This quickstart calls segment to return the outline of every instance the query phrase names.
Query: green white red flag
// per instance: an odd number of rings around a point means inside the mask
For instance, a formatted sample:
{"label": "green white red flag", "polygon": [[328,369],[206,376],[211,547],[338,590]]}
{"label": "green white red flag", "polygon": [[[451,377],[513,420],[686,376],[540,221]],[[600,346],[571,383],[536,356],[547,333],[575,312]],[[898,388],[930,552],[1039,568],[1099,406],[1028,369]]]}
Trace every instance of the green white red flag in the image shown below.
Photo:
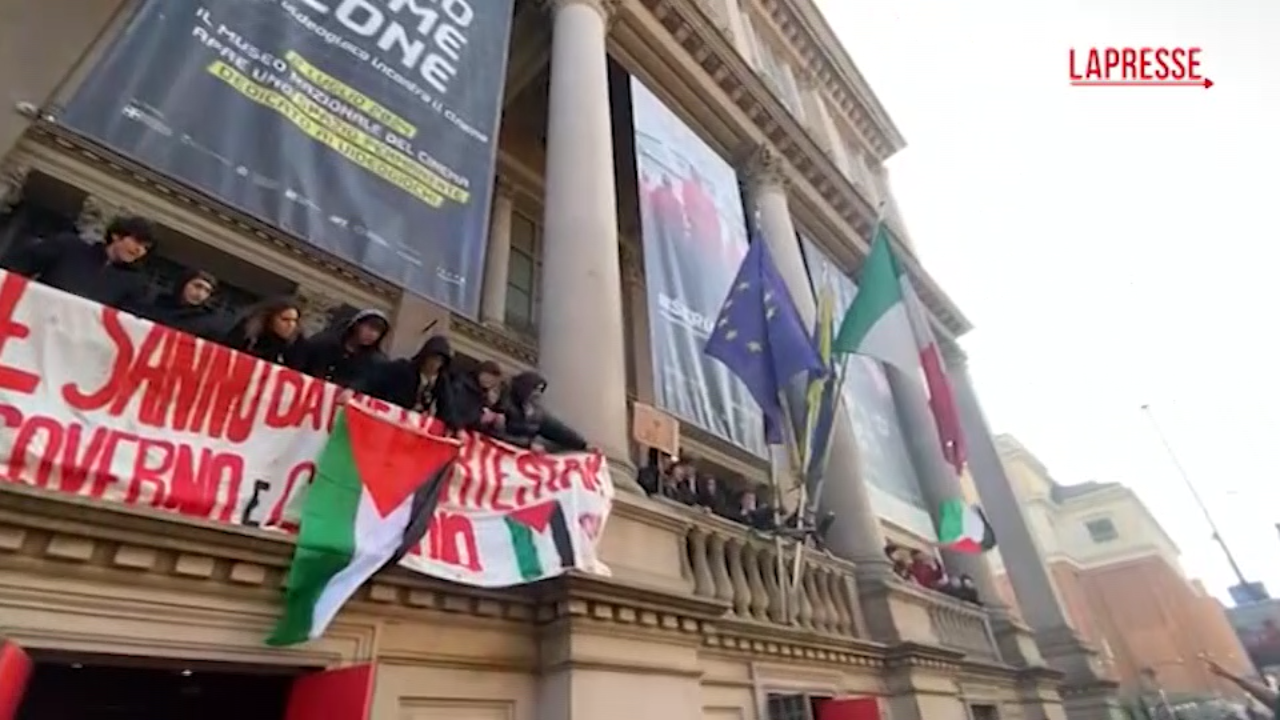
{"label": "green white red flag", "polygon": [[923,375],[929,398],[929,406],[935,421],[944,457],[958,474],[962,472],[966,457],[965,443],[951,386],[944,367],[939,346],[930,327],[927,314],[908,276],[895,256],[884,226],[879,225],[869,255],[863,267],[857,292],[840,325],[833,347],[836,353],[869,356],[895,367],[914,378]]}
{"label": "green white red flag", "polygon": [[939,547],[957,552],[970,553],[984,553],[996,547],[995,534],[981,508],[975,504],[970,504],[961,499],[953,499],[943,503],[940,509],[939,534]]}

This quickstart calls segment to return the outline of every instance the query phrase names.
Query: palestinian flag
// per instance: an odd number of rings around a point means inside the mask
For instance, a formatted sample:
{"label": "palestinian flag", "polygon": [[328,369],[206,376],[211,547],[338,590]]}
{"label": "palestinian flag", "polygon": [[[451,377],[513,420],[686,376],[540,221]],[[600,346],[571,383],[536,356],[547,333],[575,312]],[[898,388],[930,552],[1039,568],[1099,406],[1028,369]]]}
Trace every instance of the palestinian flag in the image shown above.
{"label": "palestinian flag", "polygon": [[320,637],[345,602],[367,579],[404,552],[426,526],[418,518],[431,512],[434,497],[460,451],[460,444],[453,439],[440,437],[378,418],[358,405],[349,404],[339,412],[330,438],[318,460],[315,478],[305,498],[294,557],[286,581],[284,613],[267,643],[278,646],[298,643]]}
{"label": "palestinian flag", "polygon": [[513,511],[505,516],[504,520],[510,539],[515,561],[523,582],[532,582],[576,567],[573,539],[564,508],[558,500],[551,501]]}
{"label": "palestinian flag", "polygon": [[965,553],[984,553],[996,547],[996,537],[982,509],[976,504],[970,504],[961,499],[953,499],[943,503],[940,510],[939,529],[939,545],[942,549]]}
{"label": "palestinian flag", "polygon": [[962,472],[967,457],[957,409],[938,344],[932,332],[927,313],[907,274],[893,252],[885,227],[879,224],[860,277],[858,292],[841,322],[833,347],[836,353],[866,355],[893,366],[914,378],[923,375],[944,457],[958,473]]}

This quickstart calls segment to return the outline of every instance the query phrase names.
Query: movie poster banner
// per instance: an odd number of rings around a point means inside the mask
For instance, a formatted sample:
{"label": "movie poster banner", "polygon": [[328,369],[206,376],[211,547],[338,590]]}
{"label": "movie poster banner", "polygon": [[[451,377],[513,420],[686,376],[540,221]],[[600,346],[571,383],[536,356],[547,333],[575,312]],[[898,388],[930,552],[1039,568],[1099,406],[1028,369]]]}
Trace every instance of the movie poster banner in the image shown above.
{"label": "movie poster banner", "polygon": [[142,0],[130,22],[70,100],[59,122],[318,247],[412,291],[470,316],[478,312],[499,117],[513,0],[407,2],[381,0]]}
{"label": "movie poster banner", "polygon": [[762,414],[745,387],[718,361],[706,356],[703,348],[747,248],[745,216],[736,172],[638,80],[632,77],[631,88],[640,197],[643,246],[656,402],[662,409],[758,455],[765,455]]}
{"label": "movie poster banner", "polygon": [[[296,533],[305,495],[340,405],[336,386],[5,273],[0,273],[0,483],[14,483],[106,502],[153,509],[221,523]],[[411,570],[465,584],[490,587],[516,585],[555,576],[571,568],[607,574],[595,551],[609,516],[614,491],[605,458],[593,453],[550,454],[517,448],[478,434],[464,436],[461,455],[444,485],[427,536],[401,563]],[[391,422],[432,429],[435,420],[370,399],[351,399]],[[513,523],[529,530],[516,535]]]}
{"label": "movie poster banner", "polygon": [[[860,471],[868,486],[874,508],[879,516],[930,541],[936,540],[936,532],[911,459],[885,370],[878,361],[871,358],[851,355],[842,394],[843,408],[853,427],[857,442]],[[815,293],[827,282],[834,291],[837,319],[848,308],[857,292],[856,285],[810,239],[801,237],[801,245]]]}

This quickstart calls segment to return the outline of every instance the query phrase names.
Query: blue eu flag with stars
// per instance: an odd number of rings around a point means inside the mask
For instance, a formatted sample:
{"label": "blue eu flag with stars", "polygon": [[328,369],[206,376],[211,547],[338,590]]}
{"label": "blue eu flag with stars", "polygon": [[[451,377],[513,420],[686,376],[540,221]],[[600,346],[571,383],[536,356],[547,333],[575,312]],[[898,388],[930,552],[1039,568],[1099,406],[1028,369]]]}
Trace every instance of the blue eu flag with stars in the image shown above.
{"label": "blue eu flag with stars", "polygon": [[754,238],[729,291],[705,347],[706,354],[720,361],[742,381],[761,409],[764,417],[766,441],[770,444],[782,444],[784,425],[781,394],[790,380],[801,373],[823,373],[825,367],[777,268],[774,264],[765,243],[760,238]]}

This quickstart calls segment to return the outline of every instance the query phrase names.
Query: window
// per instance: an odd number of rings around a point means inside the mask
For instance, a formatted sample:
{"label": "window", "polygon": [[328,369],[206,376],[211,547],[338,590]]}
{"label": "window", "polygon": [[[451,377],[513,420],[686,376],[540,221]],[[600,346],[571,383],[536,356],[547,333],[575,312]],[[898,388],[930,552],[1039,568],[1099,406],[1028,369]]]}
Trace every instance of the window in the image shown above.
{"label": "window", "polygon": [[511,248],[508,270],[505,316],[506,325],[518,331],[532,332],[536,326],[538,305],[539,243],[539,227],[535,221],[517,211],[512,213]]}
{"label": "window", "polygon": [[1103,543],[1112,541],[1118,539],[1118,532],[1113,522],[1110,518],[1101,518],[1085,522],[1086,528],[1092,540],[1096,543]]}
{"label": "window", "polygon": [[970,715],[973,720],[1001,720],[997,705],[987,704],[972,704],[970,707]]}
{"label": "window", "polygon": [[804,693],[769,693],[767,700],[767,720],[813,720],[816,716],[815,705],[817,701],[827,699],[828,695],[815,695]]}

